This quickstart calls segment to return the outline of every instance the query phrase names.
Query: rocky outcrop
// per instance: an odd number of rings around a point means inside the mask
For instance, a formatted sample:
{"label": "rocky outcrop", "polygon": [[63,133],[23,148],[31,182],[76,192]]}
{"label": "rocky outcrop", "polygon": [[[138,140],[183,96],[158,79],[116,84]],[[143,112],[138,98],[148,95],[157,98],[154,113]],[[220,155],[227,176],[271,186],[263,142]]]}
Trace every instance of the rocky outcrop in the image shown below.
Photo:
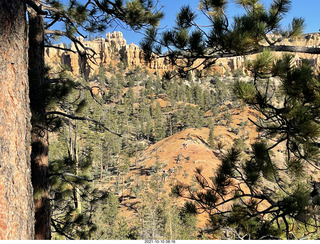
{"label": "rocky outcrop", "polygon": [[[121,32],[115,32],[111,33],[107,33],[105,38],[99,38],[89,41],[85,41],[82,37],[77,39],[84,45],[82,46],[72,43],[70,47],[70,51],[62,50],[68,48],[63,44],[56,45],[59,48],[46,48],[45,56],[46,62],[51,67],[53,71],[57,71],[63,66],[69,68],[75,76],[76,75],[85,74],[85,76],[89,76],[95,73],[98,73],[100,66],[104,66],[108,71],[111,67],[115,68],[119,62],[123,63],[129,68],[133,68],[137,66],[145,67],[152,72],[163,72],[169,69],[169,64],[163,59],[158,59],[148,64],[144,61],[142,50],[136,45],[132,43],[128,45]],[[78,53],[79,50],[83,52],[85,48],[89,54],[93,55],[88,59],[84,59]]]}
{"label": "rocky outcrop", "polygon": [[118,50],[119,49],[121,48],[121,47],[126,45],[127,44],[125,38],[124,40],[123,35],[122,33],[118,31],[119,32],[115,32],[111,33],[110,32],[106,34],[106,40],[104,40],[108,43],[114,43],[114,44]]}
{"label": "rocky outcrop", "polygon": [[[111,33],[107,33],[105,38],[99,38],[92,40],[86,41],[82,38],[77,39],[83,44],[83,48],[72,43],[70,47],[70,51],[62,50],[67,47],[63,44],[56,46],[60,49],[52,48],[47,48],[45,56],[46,63],[50,65],[54,72],[62,66],[68,67],[75,76],[82,74],[88,76],[98,73],[100,65],[101,66],[105,67],[107,71],[116,67],[119,62],[122,62],[129,69],[137,66],[144,67],[153,73],[157,73],[161,74],[166,71],[172,69],[172,67],[167,59],[161,58],[155,59],[150,63],[146,63],[143,57],[143,53],[139,46],[132,43],[128,45],[121,32],[115,32]],[[219,59],[216,64],[210,69],[211,73],[218,73],[223,76],[236,71],[246,73],[244,66],[246,59],[253,59],[254,55],[250,56],[247,56],[245,60],[243,57],[238,57]],[[319,33],[315,33],[311,34],[307,34],[297,38],[286,39],[279,43],[283,45],[315,47],[320,47],[320,37]],[[294,62],[299,63],[303,59],[309,59],[311,63],[314,67],[319,67],[320,61],[319,55],[295,53],[294,56]],[[87,59],[80,56],[78,51],[84,51],[85,48],[87,52],[92,54],[91,58]],[[278,38],[274,35],[273,39]]]}

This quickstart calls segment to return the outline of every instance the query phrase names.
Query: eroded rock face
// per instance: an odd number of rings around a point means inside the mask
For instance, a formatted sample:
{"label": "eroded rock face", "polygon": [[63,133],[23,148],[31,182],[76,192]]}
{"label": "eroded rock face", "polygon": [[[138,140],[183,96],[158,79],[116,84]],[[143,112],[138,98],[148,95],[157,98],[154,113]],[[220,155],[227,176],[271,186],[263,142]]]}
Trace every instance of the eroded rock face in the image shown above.
{"label": "eroded rock face", "polygon": [[106,34],[106,40],[105,40],[106,42],[111,44],[113,42],[119,50],[122,46],[125,46],[127,44],[125,38],[124,40],[123,35],[122,33],[118,31],[119,32],[115,32],[111,33],[110,32]]}
{"label": "eroded rock face", "polygon": [[[77,45],[80,52],[87,48],[88,53],[93,55],[92,57],[84,63],[84,59],[78,53],[77,47],[72,42],[70,49],[73,51],[66,51],[61,48],[66,48],[62,43],[57,46],[61,49],[49,48],[46,49],[45,56],[46,63],[51,67],[53,72],[58,70],[63,65],[67,66],[73,74],[77,76],[81,74],[88,76],[98,72],[99,68],[102,64],[105,68],[116,66],[119,62],[123,62],[128,68],[133,68],[137,66],[146,66],[146,63],[143,58],[142,50],[136,45],[132,43],[128,45],[121,32],[106,33],[106,39],[102,38],[98,38],[90,41],[84,41],[82,37],[77,39],[82,42],[83,46]],[[146,67],[153,72],[160,70],[166,70],[170,67],[165,63],[163,59],[159,59],[154,61]]]}
{"label": "eroded rock face", "polygon": [[[76,46],[72,43],[70,48],[72,51],[59,50],[54,48],[47,48],[45,57],[46,61],[54,70],[58,70],[63,65],[69,67],[73,74],[77,76],[81,74],[88,76],[98,73],[99,68],[102,64],[105,68],[115,67],[120,62],[124,63],[129,68],[133,68],[137,66],[144,67],[153,73],[157,73],[161,74],[173,68],[169,63],[169,61],[162,58],[155,59],[150,63],[146,63],[143,57],[143,53],[139,46],[132,43],[128,45],[121,32],[114,32],[112,33],[107,33],[105,38],[98,38],[90,41],[86,41],[82,38],[77,38],[83,44],[83,48],[79,45],[77,50]],[[255,55],[245,57],[235,57],[231,58],[219,59],[209,72],[214,73],[218,73],[223,76],[230,74],[230,72],[239,71],[245,74],[246,72],[244,65],[247,59],[253,59]],[[279,43],[282,45],[303,46],[314,47],[320,47],[320,36],[317,32],[312,34],[307,34],[295,39],[287,39]],[[319,55],[315,55],[296,53],[294,56],[294,62],[299,63],[303,59],[309,59],[312,65],[316,67],[320,65],[320,60]],[[85,48],[92,55],[88,61],[80,56],[77,51],[84,51]],[[63,44],[59,44],[58,48],[65,48]]]}

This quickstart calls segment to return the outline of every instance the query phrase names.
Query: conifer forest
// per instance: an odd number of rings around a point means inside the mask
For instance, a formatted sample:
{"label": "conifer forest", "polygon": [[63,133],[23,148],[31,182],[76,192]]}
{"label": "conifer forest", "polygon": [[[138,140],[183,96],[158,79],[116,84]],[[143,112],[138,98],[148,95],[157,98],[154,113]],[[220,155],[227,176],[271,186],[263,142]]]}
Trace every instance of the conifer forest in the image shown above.
{"label": "conifer forest", "polygon": [[[198,0],[197,9],[186,4],[176,10],[176,19],[172,27],[162,27],[167,12],[161,0],[0,0],[0,240],[161,240],[170,243],[176,240],[318,240],[320,236],[320,33],[306,33],[304,16],[293,16],[288,27],[283,26],[283,19],[288,16],[296,0]],[[143,37],[139,43],[127,43],[121,27]],[[235,16],[229,14],[230,3],[240,10]]]}

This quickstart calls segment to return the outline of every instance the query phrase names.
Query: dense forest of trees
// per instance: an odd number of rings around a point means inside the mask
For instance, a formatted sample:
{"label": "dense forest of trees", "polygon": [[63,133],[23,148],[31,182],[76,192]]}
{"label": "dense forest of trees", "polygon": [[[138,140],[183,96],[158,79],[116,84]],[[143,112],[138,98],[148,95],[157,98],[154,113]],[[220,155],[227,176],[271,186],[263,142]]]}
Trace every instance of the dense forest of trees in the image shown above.
{"label": "dense forest of trees", "polygon": [[[128,69],[122,64],[117,69],[113,69],[113,75],[95,74],[87,79],[77,79],[77,87],[84,86],[90,82],[100,89],[93,99],[90,90],[74,89],[54,105],[56,110],[64,114],[73,114],[80,118],[91,118],[81,121],[68,118],[51,117],[52,123],[61,125],[52,134],[50,142],[49,159],[49,167],[51,187],[50,194],[52,212],[53,238],[86,239],[106,238],[111,239],[152,239],[156,238],[169,239],[192,239],[197,236],[195,215],[187,212],[175,205],[172,198],[158,195],[164,192],[162,171],[160,162],[151,169],[150,173],[151,179],[145,180],[128,176],[131,170],[137,167],[136,158],[147,146],[187,128],[200,128],[209,124],[209,119],[204,117],[205,110],[216,114],[215,107],[223,103],[223,99],[231,98],[231,94],[225,94],[224,98],[215,95],[215,91],[231,85],[231,79],[227,84],[223,84],[218,77],[206,79],[200,83],[195,81],[173,80],[162,80],[144,69],[137,68],[133,71]],[[124,217],[117,214],[123,198],[125,198],[124,189],[131,192],[129,197],[142,200],[136,210],[138,217],[131,217],[132,222],[129,226]],[[59,74],[66,79],[73,79],[69,71],[65,70]],[[159,102],[166,101],[169,105],[161,108]]]}
{"label": "dense forest of trees", "polygon": [[[60,1],[52,0],[43,1],[37,0],[20,0],[15,2],[2,0],[1,5],[1,39],[1,56],[4,60],[5,65],[1,72],[3,79],[9,82],[11,78],[6,78],[7,66],[11,64],[11,69],[16,74],[16,69],[13,64],[22,65],[20,78],[15,79],[26,82],[23,88],[15,91],[24,94],[25,98],[18,102],[13,102],[11,106],[4,101],[3,108],[17,112],[16,107],[25,108],[20,113],[24,124],[20,125],[16,124],[17,128],[25,131],[26,135],[19,133],[24,139],[18,141],[25,144],[25,148],[29,148],[30,108],[32,112],[32,133],[31,140],[32,145],[31,160],[33,175],[32,181],[33,187],[37,193],[34,204],[28,200],[17,202],[19,209],[28,209],[28,231],[23,234],[24,238],[30,239],[34,236],[33,229],[37,239],[50,239],[51,234],[49,190],[48,163],[48,131],[50,127],[48,119],[49,114],[46,107],[50,102],[50,86],[54,81],[45,79],[44,55],[44,46],[51,46],[52,39],[58,36],[65,36],[75,43],[84,61],[93,53],[88,50],[76,39],[76,35],[89,31],[102,31],[117,21],[122,21],[132,28],[137,29],[156,25],[163,14],[154,8],[152,2],[133,1],[125,3],[118,1],[68,1],[65,7]],[[19,169],[23,172],[31,172],[28,157],[24,160],[22,155],[30,150],[20,150],[15,146],[10,146],[10,142],[16,132],[3,139],[3,144],[6,149],[7,166],[3,169],[12,169],[16,157],[8,156],[12,153],[19,152],[17,156],[23,161]],[[30,178],[28,174],[24,185],[21,181],[21,188],[17,183],[17,189],[27,189],[21,195],[31,197]],[[8,213],[12,212],[11,200],[4,198],[8,193],[10,186],[6,186],[2,196],[4,205],[8,207]],[[8,234],[13,231],[10,226],[4,225],[4,238],[16,238]],[[5,50],[20,51],[23,55],[14,55]],[[35,208],[35,228],[31,227],[33,220],[33,208]],[[9,38],[22,40],[15,44]],[[5,170],[3,180],[11,173]],[[4,222],[11,221],[9,217],[3,216]],[[59,30],[54,29],[55,24],[61,24]],[[15,56],[19,62],[7,59]],[[19,182],[19,180],[12,179],[5,182]],[[0,115],[6,120],[7,116],[5,112]],[[0,90],[5,94],[11,94],[7,90]],[[15,216],[22,216],[25,210],[21,210],[21,214]],[[18,227],[24,221],[17,222]],[[61,83],[61,80],[56,80],[55,83]],[[11,97],[19,97],[12,93]],[[29,92],[31,108],[29,105]],[[25,17],[28,12],[28,19]],[[17,234],[16,239],[21,235]],[[27,55],[29,49],[29,58]],[[13,226],[17,225],[12,222]]]}
{"label": "dense forest of trees", "polygon": [[[300,35],[303,30],[304,20],[294,18],[288,30],[281,29],[280,21],[290,8],[291,1],[273,1],[267,9],[258,0],[246,1],[237,1],[245,10],[245,14],[234,18],[232,25],[225,12],[227,1],[201,1],[200,7],[210,22],[209,32],[204,32],[195,22],[195,13],[188,7],[183,7],[177,17],[176,27],[160,34],[157,29],[149,29],[149,34],[142,43],[147,58],[152,58],[151,52],[170,58],[178,67],[177,72],[171,72],[168,76],[183,76],[188,72],[198,67],[208,67],[220,57],[261,53],[255,60],[246,64],[253,77],[252,82],[237,81],[233,89],[237,96],[260,112],[262,116],[255,124],[258,130],[264,133],[263,138],[252,145],[250,157],[240,157],[241,150],[235,145],[225,156],[220,167],[212,178],[206,179],[202,173],[202,169],[197,169],[196,179],[201,189],[196,192],[192,192],[189,185],[177,185],[174,192],[181,197],[189,198],[194,206],[193,211],[206,210],[211,217],[212,231],[229,231],[229,238],[252,239],[265,239],[318,237],[319,221],[319,184],[318,171],[319,149],[318,145],[319,135],[319,78],[306,60],[296,67],[292,65],[292,56],[287,54],[276,60],[271,51],[319,53],[318,48],[302,48],[277,45],[282,39]],[[285,144],[285,163],[280,163],[272,158],[272,149],[281,144]],[[276,77],[281,81],[279,86],[272,85],[270,79]],[[166,47],[166,53],[161,52],[161,47]]]}
{"label": "dense forest of trees", "polygon": [[[320,49],[276,45],[281,39],[300,35],[303,30],[303,19],[294,19],[289,30],[283,31],[280,27],[281,18],[289,11],[291,0],[274,0],[267,10],[258,0],[235,1],[245,9],[245,15],[235,18],[232,26],[225,13],[227,1],[200,1],[200,10],[207,18],[212,28],[208,31],[195,24],[195,13],[188,7],[183,7],[178,15],[175,28],[161,33],[156,28],[163,15],[152,1],[67,1],[66,6],[57,0],[0,0],[0,75],[1,83],[0,98],[1,120],[0,203],[4,213],[0,215],[0,239],[188,239],[205,238],[198,232],[196,215],[201,209],[210,215],[210,223],[207,232],[216,236],[234,239],[273,239],[318,238],[320,186],[319,179],[315,178],[319,170],[319,78],[306,61],[297,67],[292,67],[289,55],[277,60],[270,51],[320,53]],[[243,158],[237,143],[226,153],[218,170],[211,179],[206,179],[198,168],[195,176],[200,188],[190,191],[191,185],[175,185],[172,193],[190,200],[182,209],[169,197],[163,195],[161,162],[153,167],[150,177],[144,180],[125,177],[135,165],[134,158],[147,146],[187,128],[210,127],[208,146],[214,147],[213,123],[203,115],[209,110],[216,116],[218,106],[229,100],[239,104],[238,98],[261,113],[263,117],[254,123],[264,135]],[[120,20],[134,30],[146,30],[147,36],[141,44],[148,61],[158,55],[167,57],[176,68],[162,77],[156,77],[140,67],[129,71],[124,64],[114,69],[113,76],[107,76],[104,66],[93,78],[86,75],[87,61],[95,55],[75,37],[87,32],[103,31]],[[44,61],[44,47],[53,47],[52,40],[58,36],[65,36],[74,42],[82,62],[82,77],[74,77],[64,68],[55,77],[49,76]],[[216,76],[203,79],[193,77],[190,72],[198,68],[206,70],[219,58],[251,54],[260,53],[256,60],[246,65],[252,74],[251,82],[244,82],[235,77],[222,81]],[[135,216],[129,223],[119,210],[124,197],[123,191],[130,186],[133,195],[141,200],[135,209]],[[271,157],[271,150],[281,143],[285,144],[285,162],[280,166]],[[94,82],[101,92],[95,96],[87,82]],[[280,86],[274,86],[270,80],[275,77],[280,80]],[[159,97],[170,105],[161,108]],[[282,38],[270,39],[268,34],[277,34]],[[58,30],[53,29],[57,23],[63,26]]]}

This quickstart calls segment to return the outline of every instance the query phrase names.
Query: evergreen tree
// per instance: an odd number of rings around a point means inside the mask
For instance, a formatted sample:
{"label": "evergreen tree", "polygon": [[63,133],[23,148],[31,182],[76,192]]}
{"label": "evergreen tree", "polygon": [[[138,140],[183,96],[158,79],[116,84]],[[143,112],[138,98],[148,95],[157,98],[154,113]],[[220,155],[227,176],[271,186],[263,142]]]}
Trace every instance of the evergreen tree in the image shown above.
{"label": "evergreen tree", "polygon": [[[61,80],[51,79],[44,79],[44,47],[61,48],[53,45],[52,40],[58,36],[64,36],[70,39],[75,45],[83,64],[80,68],[83,75],[87,78],[87,74],[88,68],[86,60],[89,56],[94,54],[81,43],[81,41],[74,36],[86,32],[104,31],[116,19],[121,20],[133,29],[140,29],[150,25],[155,26],[162,15],[160,11],[155,11],[150,2],[130,1],[125,3],[122,1],[98,1],[100,0],[82,2],[78,1],[68,1],[65,6],[58,0],[48,0],[44,1],[36,0],[28,0],[27,3],[30,7],[29,16],[29,24],[30,28],[29,35],[30,44],[29,61],[30,98],[31,102],[31,108],[33,116],[32,121],[33,128],[32,133],[32,150],[33,180],[34,188],[41,190],[44,194],[35,199],[36,207],[36,239],[50,239],[50,208],[48,198],[49,185],[48,178],[48,160],[46,151],[48,150],[48,131],[50,127],[48,115],[50,115],[54,112],[48,110],[46,100],[51,97],[45,95],[53,93],[49,91],[49,84],[56,82],[60,84]],[[56,24],[60,24],[61,29],[57,30],[51,29]],[[63,116],[62,112],[55,115]],[[45,22],[43,16],[46,15]]]}
{"label": "evergreen tree", "polygon": [[[300,67],[292,67],[288,55],[275,62],[270,51],[313,53],[319,54],[319,48],[299,47],[277,44],[284,39],[300,35],[303,31],[304,21],[300,18],[294,18],[288,30],[281,29],[280,21],[290,8],[291,0],[274,0],[267,9],[259,0],[247,1],[238,0],[237,4],[244,8],[244,14],[234,17],[231,22],[226,13],[227,1],[200,1],[200,9],[212,24],[207,32],[195,23],[196,15],[188,6],[182,8],[177,16],[176,27],[161,34],[155,29],[150,29],[148,35],[141,44],[148,60],[155,54],[166,56],[176,68],[175,72],[168,73],[166,77],[185,76],[187,72],[198,67],[199,60],[203,68],[209,68],[219,58],[261,53],[255,61],[249,63],[249,68],[253,74],[253,83],[237,81],[234,88],[235,93],[247,103],[256,108],[263,116],[256,122],[252,121],[265,136],[266,141],[259,141],[253,144],[249,158],[241,159],[239,150],[233,147],[224,158],[215,175],[208,180],[202,174],[202,170],[198,168],[196,179],[202,189],[195,193],[190,190],[190,186],[177,185],[175,191],[178,195],[189,198],[196,204],[191,209],[201,209],[208,212],[211,217],[212,230],[224,229],[229,230],[234,234],[231,238],[242,238],[259,239],[282,238],[290,239],[303,237],[316,238],[319,225],[318,182],[312,172],[318,172],[317,160],[319,151],[318,144],[319,133],[318,102],[319,79],[314,74],[309,65],[303,62]],[[285,164],[277,163],[272,156],[271,151],[281,144],[285,145]],[[270,76],[278,77],[281,81],[280,87],[271,86]],[[162,54],[159,45],[166,48],[167,53]],[[272,39],[270,35],[280,34],[279,38]],[[223,93],[220,100],[224,99]],[[277,94],[277,102],[274,95]]]}
{"label": "evergreen tree", "polygon": [[187,105],[183,108],[181,116],[181,122],[182,128],[199,128],[204,125],[204,112],[200,110],[201,109],[197,106]]}
{"label": "evergreen tree", "polygon": [[[235,84],[235,91],[244,101],[257,109],[263,116],[256,122],[252,121],[264,135],[264,139],[253,144],[249,158],[241,159],[239,147],[234,146],[225,156],[220,166],[210,183],[202,174],[202,170],[198,168],[196,178],[201,190],[197,193],[187,194],[189,198],[200,204],[198,208],[202,208],[210,214],[213,230],[231,228],[236,235],[228,238],[242,238],[259,239],[282,238],[288,239],[303,238],[318,238],[317,233],[320,227],[318,223],[319,215],[319,193],[316,187],[320,184],[317,180],[319,172],[318,162],[319,154],[318,140],[319,136],[318,124],[319,108],[318,104],[319,100],[318,88],[320,84],[319,77],[315,76],[309,64],[303,62],[299,67],[291,67],[291,59],[288,55],[278,60],[273,59],[270,52],[267,51],[258,56],[256,60],[249,64],[255,77],[253,83],[239,82]],[[283,144],[285,148],[284,154],[285,164],[272,156],[272,150]],[[271,89],[268,81],[272,75],[280,79],[281,85]],[[177,186],[175,191],[181,196],[185,196],[185,190],[191,187]],[[283,100],[279,103],[275,103],[275,93]]]}
{"label": "evergreen tree", "polygon": [[211,125],[209,129],[210,129],[209,132],[208,143],[211,148],[214,148],[215,143],[214,142],[214,137],[213,130],[214,132],[214,127]]}
{"label": "evergreen tree", "polygon": [[197,220],[195,213],[191,213],[184,207],[178,207],[173,198],[164,196],[165,191],[164,188],[164,181],[161,163],[159,162],[160,166],[152,174],[150,178],[142,182],[139,182],[140,187],[139,198],[142,201],[137,205],[138,221],[138,230],[140,234],[139,239],[173,240],[176,239],[196,239],[198,230],[196,226]]}
{"label": "evergreen tree", "polygon": [[[84,64],[81,68],[86,79],[88,69],[86,58],[90,53],[74,35],[88,31],[102,31],[114,20],[121,20],[134,29],[155,26],[162,14],[153,10],[152,1],[70,1],[65,5],[56,0],[30,0],[10,2],[3,0],[0,5],[4,11],[0,18],[0,41],[6,53],[1,55],[5,67],[2,72],[5,88],[2,102],[7,110],[0,116],[7,124],[7,119],[17,118],[16,129],[23,138],[13,145],[7,138],[17,138],[10,127],[4,127],[4,138],[1,142],[5,160],[1,165],[3,195],[7,201],[11,189],[20,197],[16,203],[25,202],[28,213],[17,204],[10,205],[27,216],[27,221],[21,221],[21,214],[2,226],[5,238],[33,238],[32,215],[30,211],[33,205],[30,201],[29,162],[24,152],[28,153],[28,111],[28,82],[18,85],[12,90],[10,84],[25,82],[26,67],[29,66],[30,100],[32,115],[32,165],[36,212],[36,239],[47,239],[51,238],[49,197],[53,197],[55,212],[54,230],[66,238],[91,238],[96,228],[92,222],[94,204],[106,194],[90,190],[90,174],[85,170],[94,166],[95,156],[91,155],[100,141],[89,140],[89,134],[78,129],[81,123],[97,133],[102,133],[102,129],[113,133],[108,138],[113,156],[119,159],[120,150],[129,148],[128,139],[114,140],[121,133],[129,134],[130,129],[124,127],[124,121],[130,122],[128,113],[124,113],[117,107],[105,113],[107,120],[94,112],[95,108],[91,103],[87,112],[81,111],[89,97],[80,91],[78,97],[64,104],[66,95],[71,89],[86,90],[87,86],[66,78],[44,77],[43,48],[52,45],[53,37],[65,36],[74,42]],[[212,226],[231,227],[236,235],[257,238],[284,236],[289,239],[301,229],[306,236],[318,230],[318,181],[311,178],[312,183],[303,175],[306,163],[317,170],[319,105],[318,96],[319,80],[305,62],[300,67],[290,67],[290,57],[275,62],[266,51],[249,66],[255,76],[253,83],[236,82],[234,90],[245,102],[257,108],[266,117],[255,123],[257,127],[275,142],[270,145],[263,141],[254,144],[249,158],[240,163],[237,150],[233,149],[225,158],[216,176],[212,179],[213,185],[206,184],[199,169],[197,178],[204,191],[190,197],[211,212]],[[279,32],[286,38],[302,33],[303,20],[295,19],[287,32],[280,31],[280,21],[289,8],[290,0],[275,0],[267,10],[258,0],[246,1],[236,1],[247,10],[244,15],[234,19],[233,25],[229,25],[225,13],[226,1],[201,1],[200,8],[212,23],[213,30],[204,36],[194,21],[196,15],[187,7],[182,8],[177,20],[177,27],[164,33],[162,39],[156,37],[154,29],[149,31],[149,36],[143,44],[147,57],[151,55],[155,40],[167,47],[169,60],[180,67],[173,75],[186,76],[200,58],[204,67],[208,67],[220,57],[242,55],[261,52],[267,46],[274,51],[292,51],[319,53],[319,49],[275,45],[281,40],[271,40],[267,34]],[[60,129],[67,138],[60,158],[48,163],[48,132]],[[282,143],[286,144],[286,165],[276,165],[271,158],[271,150]],[[136,232],[131,232],[125,220],[119,218],[116,238],[123,239],[135,236]],[[163,119],[161,109],[154,116],[154,133],[157,140],[163,138],[164,132],[160,130]],[[21,173],[11,174],[15,164],[11,159],[15,159],[18,154],[17,161],[27,179],[22,185],[14,178]],[[212,214],[220,199],[218,206],[235,199],[231,211]],[[170,86],[170,80],[162,84],[171,99],[178,95],[178,85]],[[127,84],[120,76],[112,99],[121,99],[120,89]],[[192,89],[187,89],[188,102],[204,105],[198,95],[194,96]],[[184,117],[179,110],[176,117],[189,122],[184,125],[195,127],[195,116]],[[30,27],[29,34],[30,48],[28,65],[25,46],[27,21]],[[270,74],[281,79],[281,90],[272,87],[269,78]],[[81,135],[87,135],[88,140],[94,144],[93,148],[80,146]],[[231,199],[227,198],[227,185],[236,188]],[[21,232],[18,237],[12,233],[12,226],[20,226]],[[270,208],[260,210],[260,201],[269,202]],[[49,175],[52,181],[54,191],[49,195]],[[251,194],[245,193],[238,185],[245,185]],[[161,221],[155,217],[151,230]],[[263,188],[265,182],[272,185],[275,189]],[[60,23],[62,30],[53,30],[54,25]],[[6,75],[10,70],[14,72],[13,79]],[[29,5],[27,19],[25,2]],[[10,149],[19,147],[16,154]],[[16,117],[18,113],[23,115],[21,120]],[[277,104],[273,97],[273,93],[277,95]],[[233,180],[243,181],[236,185]],[[9,106],[13,101],[16,106]],[[68,127],[61,128],[61,124]],[[94,116],[89,118],[84,115]]]}
{"label": "evergreen tree", "polygon": [[32,193],[30,158],[29,150],[31,138],[30,133],[31,126],[30,121],[29,94],[28,69],[28,55],[26,47],[28,45],[27,36],[26,8],[25,1],[19,0],[15,1],[7,0],[0,0],[0,64],[1,62],[0,77],[1,81],[0,88],[0,159],[0,203],[1,207],[0,222],[0,240],[13,239],[34,239],[34,228],[33,224],[34,220]]}
{"label": "evergreen tree", "polygon": [[[293,18],[289,27],[285,31],[281,26],[281,21],[283,17],[290,10],[291,0],[276,0],[272,1],[269,8],[265,7],[260,0],[240,0],[236,1],[237,5],[245,10],[241,16],[236,16],[230,19],[227,13],[227,5],[229,1],[225,0],[221,1],[213,1],[201,0],[199,3],[199,10],[209,22],[208,28],[204,28],[197,24],[196,20],[197,14],[188,6],[183,6],[177,15],[176,24],[172,29],[161,32],[156,28],[149,29],[146,37],[141,43],[146,59],[149,60],[158,55],[167,57],[176,69],[167,73],[166,77],[171,78],[177,76],[185,77],[189,72],[198,68],[205,69],[216,63],[219,58],[239,56],[258,53],[262,52],[267,47],[272,51],[309,53],[313,54],[320,53],[320,48],[302,47],[283,45],[276,45],[284,39],[297,36],[302,33],[305,21],[301,18]],[[268,34],[274,34],[280,36],[279,38],[273,38]]]}
{"label": "evergreen tree", "polygon": [[165,130],[164,126],[163,117],[160,105],[159,103],[156,103],[156,106],[154,110],[152,115],[153,119],[154,128],[153,128],[155,140],[158,141],[164,138],[165,134]]}
{"label": "evergreen tree", "polygon": [[110,192],[107,197],[103,203],[98,205],[96,209],[94,209],[93,220],[96,224],[97,228],[97,230],[95,233],[95,238],[92,239],[116,239],[115,234],[117,226],[117,221],[119,217],[119,202],[117,197],[111,192]]}
{"label": "evergreen tree", "polygon": [[204,106],[204,100],[203,93],[201,88],[198,84],[194,84],[193,87],[192,86],[194,100],[196,105],[199,105],[202,109]]}

